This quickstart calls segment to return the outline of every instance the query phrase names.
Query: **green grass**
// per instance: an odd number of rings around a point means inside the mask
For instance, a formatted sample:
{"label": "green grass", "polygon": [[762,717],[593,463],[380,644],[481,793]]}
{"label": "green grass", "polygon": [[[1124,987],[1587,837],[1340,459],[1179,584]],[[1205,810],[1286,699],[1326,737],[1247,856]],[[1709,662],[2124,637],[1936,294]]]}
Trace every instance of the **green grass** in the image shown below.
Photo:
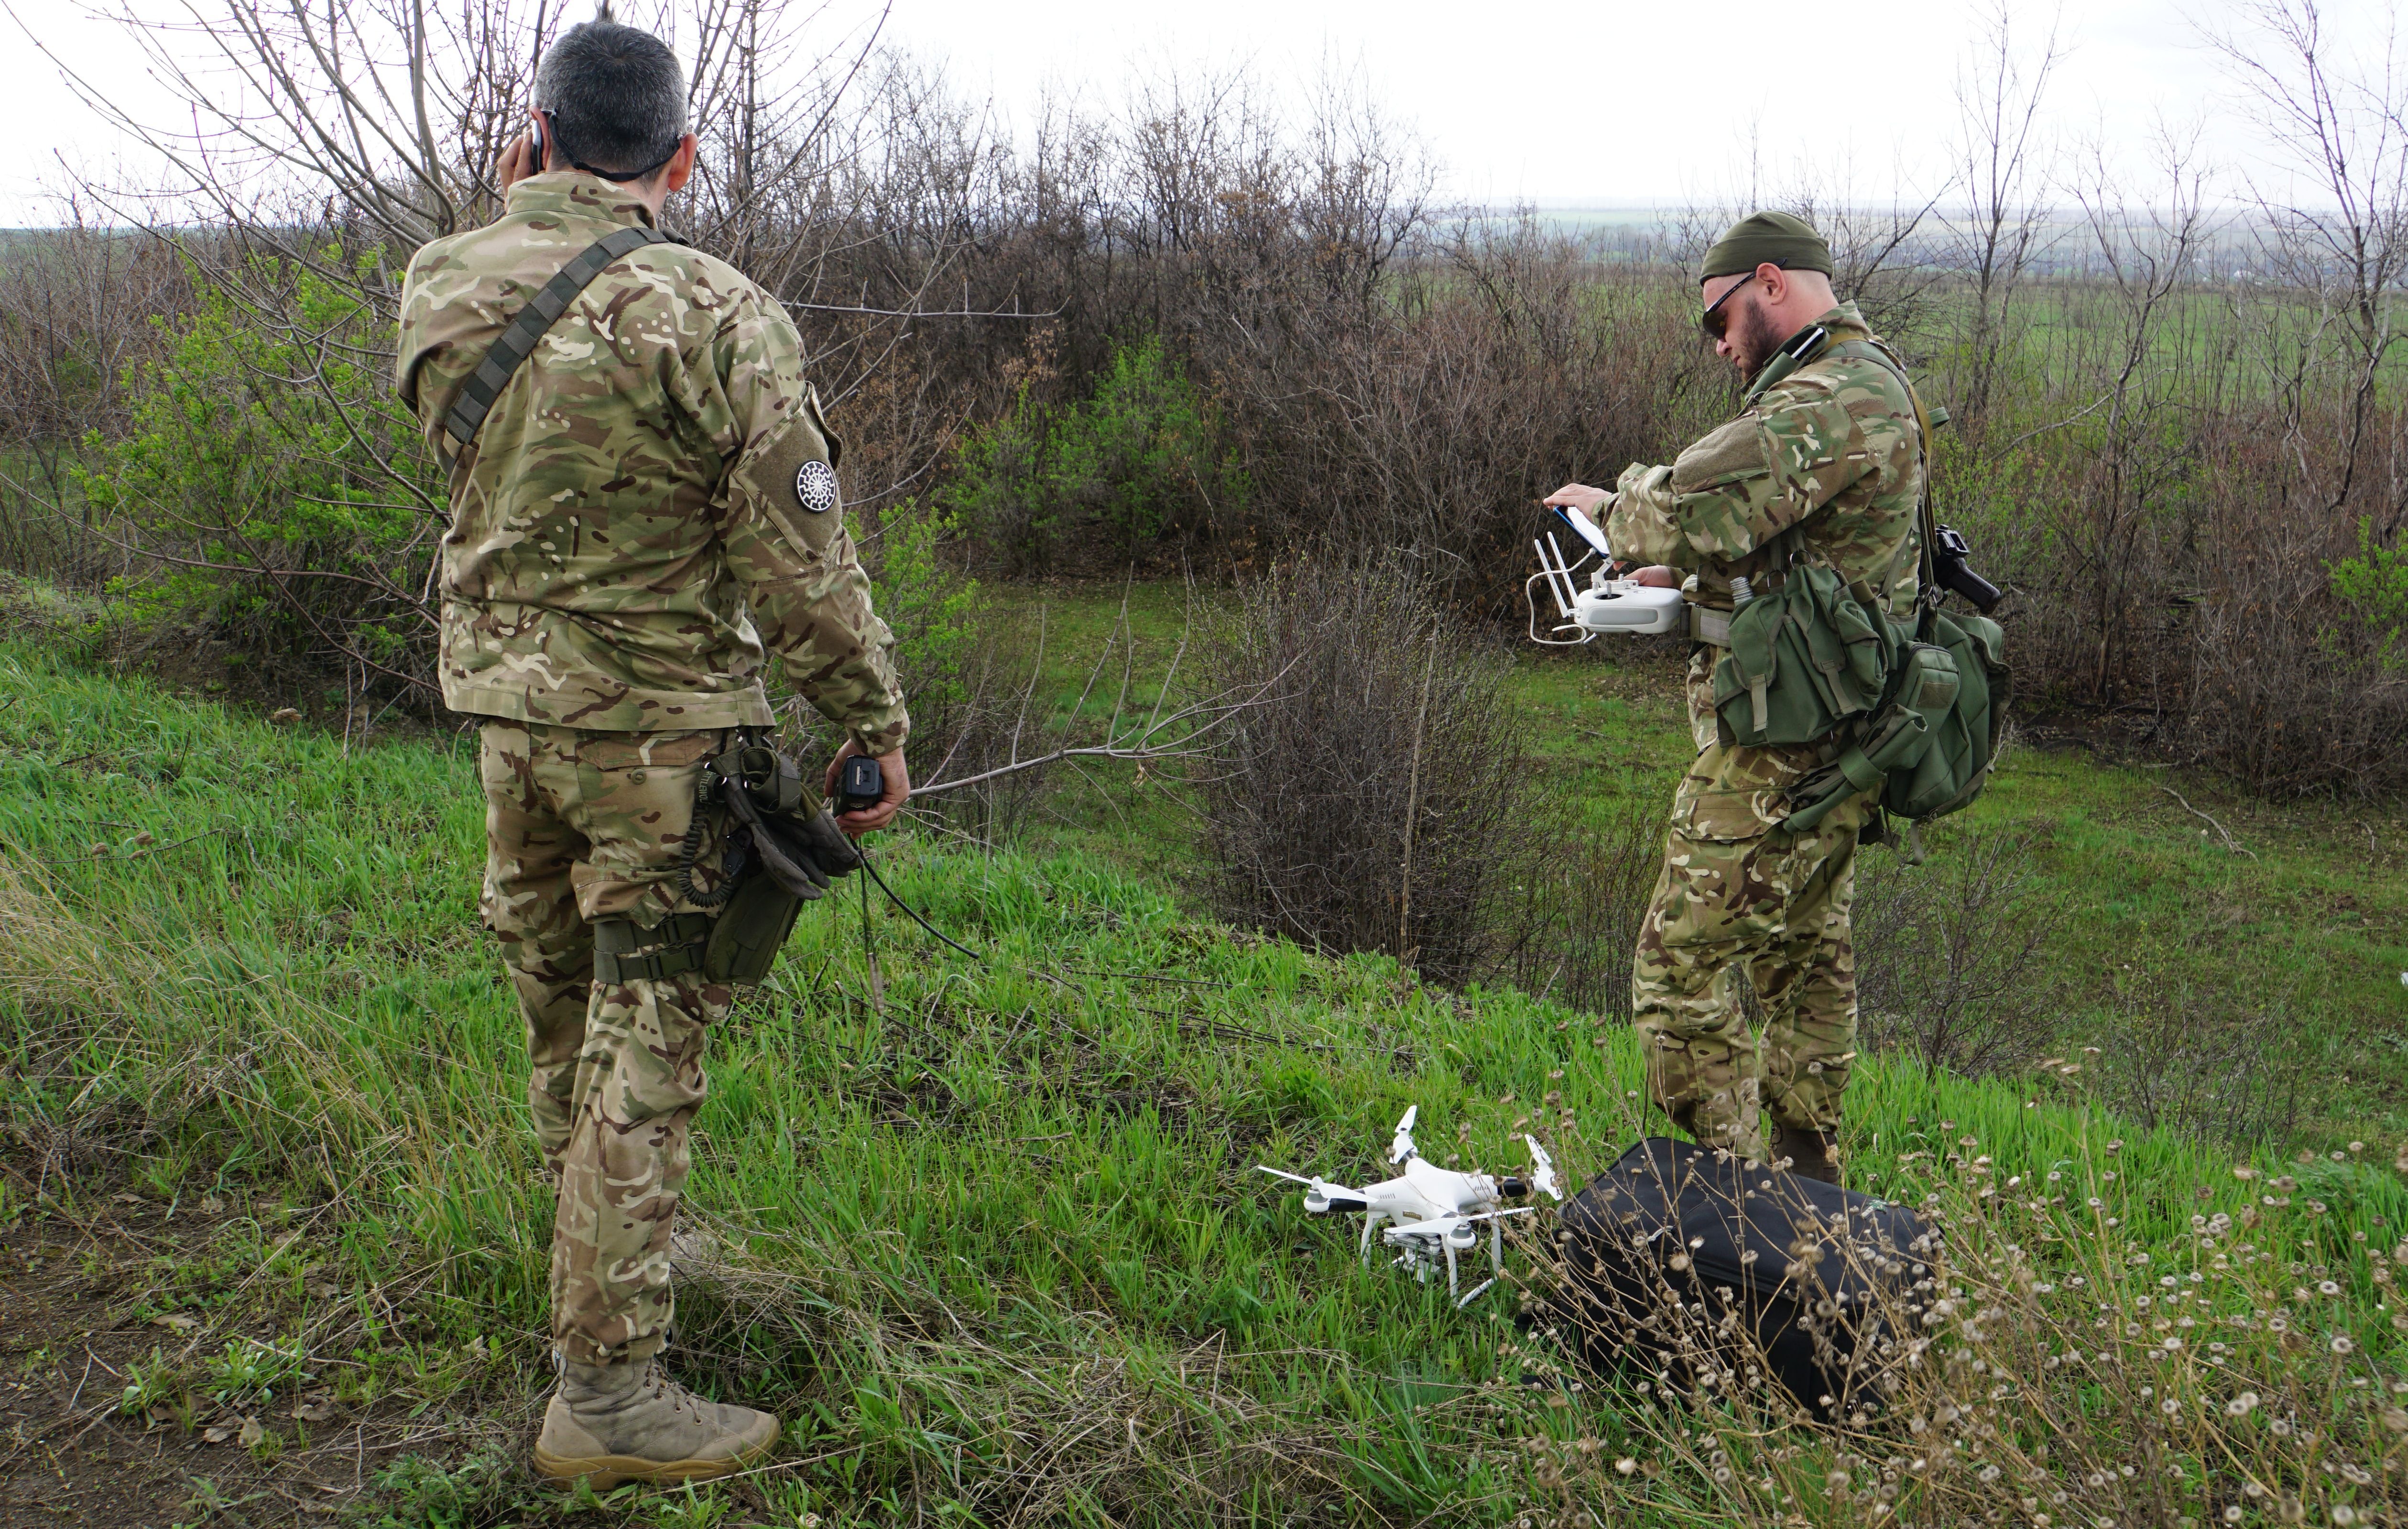
{"label": "green grass", "polygon": [[[1641,1131],[1629,1037],[1514,991],[1430,991],[1379,958],[1331,959],[1223,929],[1091,850],[1100,830],[1073,824],[1070,846],[991,853],[902,836],[883,851],[897,890],[986,959],[972,963],[876,914],[883,1006],[873,1004],[857,905],[844,898],[810,909],[776,976],[716,1036],[690,1204],[723,1268],[686,1286],[681,1350],[687,1375],[784,1408],[790,1465],[761,1490],[778,1513],[856,1520],[1512,1523],[1553,1492],[1533,1440],[1638,1437],[1627,1393],[1610,1390],[1556,1408],[1509,1384],[1530,1356],[1501,1351],[1498,1305],[1457,1315],[1440,1294],[1354,1261],[1347,1227],[1315,1222],[1254,1164],[1366,1176],[1401,1108],[1418,1103],[1431,1154],[1499,1167],[1519,1161],[1512,1132],[1538,1128],[1582,1174]],[[417,1290],[433,1336],[377,1374],[434,1404],[469,1382],[428,1360],[484,1335],[514,1370],[485,1382],[522,1395],[538,1387],[549,1205],[523,1115],[518,1022],[475,912],[481,821],[468,741],[351,749],[322,734],[274,728],[22,647],[0,650],[0,1113],[26,1139],[80,1120],[133,1144],[138,1179],[162,1194],[272,1188],[302,1246],[261,1250],[274,1278],[245,1286],[307,1346],[363,1320],[301,1298],[303,1251],[374,1288]],[[1851,1142],[1863,1183],[1903,1197],[1965,1184],[1949,1143],[1971,1136],[2005,1167],[2065,1165],[2097,1189],[2102,1142],[2121,1137],[2120,1237],[2186,1265],[2190,1216],[2246,1195],[2222,1149],[2127,1127],[2073,1099],[1874,1060],[1852,1093]],[[2385,1244],[2408,1220],[2408,1199],[2392,1175],[2348,1161],[2324,1168],[2331,1211],[2270,1210],[2267,1235],[2336,1246],[2370,1363],[2393,1342],[2351,1230]],[[1527,667],[1532,704],[1601,721],[1601,760],[1569,745],[1555,765],[1573,785],[1603,779],[1654,790],[1667,765],[1657,702],[1598,698],[1612,671],[1557,660]],[[2114,827],[2033,756],[2001,787],[1994,810],[2052,813],[2069,866],[2200,854],[2170,822]],[[1627,1489],[1623,1508],[1687,1522],[1714,1489],[1669,1478]],[[14,1177],[0,1215],[67,1214],[108,1186],[51,1179],[42,1204]],[[700,1509],[638,1493],[611,1508],[644,1523]],[[2313,881],[2303,850],[2277,862],[2278,835],[2249,825],[2273,870]],[[469,1492],[421,1471],[393,1492]],[[2123,876],[2136,921],[2167,909]]]}

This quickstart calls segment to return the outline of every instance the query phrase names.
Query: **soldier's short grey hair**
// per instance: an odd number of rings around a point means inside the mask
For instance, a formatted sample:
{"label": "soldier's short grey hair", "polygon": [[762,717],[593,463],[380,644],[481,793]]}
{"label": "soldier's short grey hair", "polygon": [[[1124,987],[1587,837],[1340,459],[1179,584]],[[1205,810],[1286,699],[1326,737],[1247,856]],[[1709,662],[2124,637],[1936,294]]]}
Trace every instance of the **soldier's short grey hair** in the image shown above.
{"label": "soldier's short grey hair", "polygon": [[545,51],[537,73],[535,106],[550,115],[557,160],[623,173],[652,170],[674,154],[687,129],[686,91],[682,71],[670,49],[650,33],[610,21],[607,7],[597,20],[569,28]]}

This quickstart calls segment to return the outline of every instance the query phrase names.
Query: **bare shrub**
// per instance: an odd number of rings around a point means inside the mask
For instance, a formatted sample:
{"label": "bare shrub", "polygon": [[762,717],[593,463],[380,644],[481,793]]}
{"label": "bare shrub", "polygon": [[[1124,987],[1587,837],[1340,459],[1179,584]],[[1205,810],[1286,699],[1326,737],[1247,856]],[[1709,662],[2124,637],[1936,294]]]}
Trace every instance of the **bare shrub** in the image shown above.
{"label": "bare shrub", "polygon": [[1282,348],[1206,360],[1218,389],[1231,396],[1233,422],[1254,482],[1256,533],[1273,548],[1329,534],[1358,546],[1413,549],[1465,607],[1501,616],[1520,585],[1537,500],[1572,473],[1610,482],[1628,462],[1651,457],[1723,405],[1722,379],[1707,370],[1680,284],[1659,272],[1622,273],[1594,264],[1584,243],[1527,217],[1465,221],[1403,267],[1377,307],[1307,307],[1287,321],[1292,340]]}
{"label": "bare shrub", "polygon": [[1478,969],[1512,871],[1502,850],[1526,828],[1527,777],[1520,765],[1521,724],[1503,690],[1507,661],[1445,615],[1436,577],[1396,556],[1360,562],[1307,560],[1284,565],[1240,591],[1236,611],[1219,621],[1198,660],[1206,692],[1261,691],[1262,700],[1232,720],[1200,794],[1212,896],[1225,915],[1324,950],[1387,951],[1436,977],[1459,978]]}
{"label": "bare shrub", "polygon": [[1631,1005],[1631,972],[1639,934],[1662,862],[1666,823],[1661,805],[1626,797],[1591,812],[1565,810],[1557,822],[1533,822],[1507,859],[1515,870],[1511,897],[1499,912],[1500,969],[1514,986],[1603,1018],[1627,1020]]}
{"label": "bare shrub", "polygon": [[2037,1056],[2057,1032],[2054,993],[2040,985],[2045,947],[2064,915],[2042,896],[2035,883],[2034,840],[2004,832],[1974,830],[1954,837],[1944,850],[1920,865],[1869,851],[1859,856],[1853,931],[1863,1044],[1869,1049],[1908,1050],[1927,1066],[1976,1076],[2010,1070]]}
{"label": "bare shrub", "polygon": [[157,354],[165,333],[159,320],[181,311],[189,298],[184,269],[167,246],[142,234],[95,224],[87,208],[70,202],[59,228],[5,235],[5,258],[0,258],[0,565],[91,590],[127,567],[127,559],[94,534],[77,479],[88,437],[114,439],[127,425],[127,382]]}
{"label": "bare shrub", "polygon": [[2053,242],[2044,199],[2046,168],[2041,107],[2067,49],[2053,25],[2036,50],[2023,50],[2009,0],[1994,0],[1978,14],[1979,38],[1958,75],[1956,91],[1959,110],[1955,157],[1962,207],[1943,213],[1950,261],[1965,290],[1967,319],[1956,343],[1955,414],[1967,436],[1980,436],[1991,397],[2028,333],[2031,307],[2018,304],[2024,284]]}
{"label": "bare shrub", "polygon": [[2298,1125],[2306,1064],[2297,1053],[2299,1028],[2287,1019],[2286,999],[2252,1003],[2251,995],[2172,986],[2145,972],[2124,981],[2076,1060],[2056,1062],[2053,1070],[2071,1083],[2081,1084],[2118,1115],[2143,1125],[2240,1143],[2283,1137]]}

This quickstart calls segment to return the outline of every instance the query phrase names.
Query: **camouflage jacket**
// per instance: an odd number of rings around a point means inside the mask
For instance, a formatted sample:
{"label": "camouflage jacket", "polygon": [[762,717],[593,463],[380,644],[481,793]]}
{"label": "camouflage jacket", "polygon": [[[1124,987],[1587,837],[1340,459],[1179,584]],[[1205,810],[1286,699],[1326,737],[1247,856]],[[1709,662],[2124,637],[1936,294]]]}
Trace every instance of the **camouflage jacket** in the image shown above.
{"label": "camouflage jacket", "polygon": [[[1747,576],[1759,586],[1774,560],[1766,544],[1794,525],[1808,560],[1877,585],[1887,575],[1892,611],[1904,616],[1917,588],[1917,509],[1926,470],[1912,401],[1896,376],[1874,361],[1824,354],[1757,394],[1743,413],[1689,446],[1671,465],[1631,465],[1621,474],[1604,529],[1618,558],[1683,568],[1698,575],[1695,598],[1727,609],[1731,576]],[[1843,303],[1817,320],[1835,343],[1873,338],[1854,303]]]}
{"label": "camouflage jacket", "polygon": [[[909,728],[886,626],[872,613],[868,582],[841,522],[834,472],[841,450],[802,374],[799,336],[776,301],[724,262],[673,242],[644,247],[608,266],[556,322],[502,392],[450,475],[452,523],[443,542],[440,675],[447,704],[463,712],[604,731],[716,728],[770,722],[762,676],[768,651],[783,656],[788,678],[819,710],[873,753],[899,746]],[[426,244],[411,261],[402,298],[395,384],[441,457],[450,455],[442,422],[466,377],[526,301],[572,257],[617,227],[650,221],[650,213],[624,191],[585,174],[552,171],[518,181],[493,224]]]}

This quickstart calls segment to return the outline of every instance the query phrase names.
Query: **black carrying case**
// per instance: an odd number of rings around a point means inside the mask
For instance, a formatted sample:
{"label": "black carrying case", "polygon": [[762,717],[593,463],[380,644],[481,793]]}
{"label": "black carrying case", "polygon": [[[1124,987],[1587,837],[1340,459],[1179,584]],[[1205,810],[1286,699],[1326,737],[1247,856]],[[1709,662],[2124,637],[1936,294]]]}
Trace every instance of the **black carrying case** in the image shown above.
{"label": "black carrying case", "polygon": [[1932,1291],[1926,1280],[1936,1236],[1910,1207],[1684,1142],[1652,1137],[1633,1147],[1560,1209],[1556,1230],[1561,1279],[1543,1309],[1542,1323],[1598,1371],[1637,1369],[1686,1395],[1704,1390],[1745,1391],[1770,1372],[1799,1403],[1826,1421],[1879,1408],[1885,1371],[1903,1356]]}

